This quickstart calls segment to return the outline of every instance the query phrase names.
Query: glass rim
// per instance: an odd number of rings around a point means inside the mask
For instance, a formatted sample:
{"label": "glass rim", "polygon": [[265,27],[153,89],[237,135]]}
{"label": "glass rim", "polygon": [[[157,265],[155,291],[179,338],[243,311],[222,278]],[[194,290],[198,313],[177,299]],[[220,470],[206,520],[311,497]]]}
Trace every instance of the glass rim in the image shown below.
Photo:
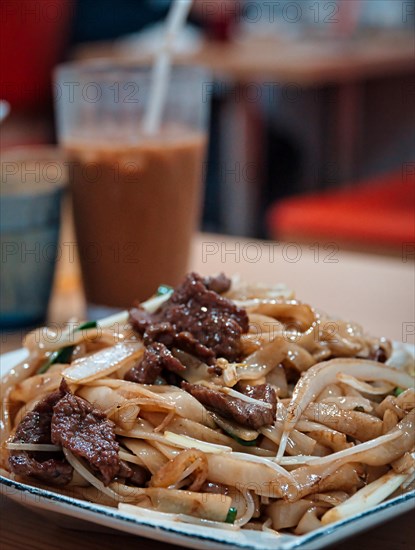
{"label": "glass rim", "polygon": [[[102,76],[103,77],[108,73],[119,72],[126,75],[134,75],[147,78],[151,77],[153,65],[153,61],[148,59],[144,59],[140,61],[136,59],[125,59],[95,58],[97,59],[79,60],[62,63],[56,66],[53,72],[54,82],[58,81],[66,74],[92,75],[96,77]],[[176,80],[184,75],[188,78],[192,78],[205,79],[211,77],[211,72],[209,68],[200,64],[183,63],[185,62],[172,62],[170,78]]]}

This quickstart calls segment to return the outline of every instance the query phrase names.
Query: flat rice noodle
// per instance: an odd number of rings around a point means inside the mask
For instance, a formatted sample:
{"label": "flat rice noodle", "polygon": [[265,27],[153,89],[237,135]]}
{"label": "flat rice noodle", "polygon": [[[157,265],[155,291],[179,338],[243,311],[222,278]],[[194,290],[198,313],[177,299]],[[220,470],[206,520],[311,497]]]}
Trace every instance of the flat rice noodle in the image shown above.
{"label": "flat rice noodle", "polygon": [[[297,430],[295,428],[290,434],[287,444],[286,451],[289,456],[306,455],[312,455],[316,446],[316,441]],[[282,425],[277,425],[273,427],[264,427],[259,429],[259,432],[277,445],[280,443],[282,434]]]}
{"label": "flat rice noodle", "polygon": [[415,408],[393,429],[388,433],[370,441],[356,445],[354,448],[347,449],[333,454],[329,457],[316,458],[309,465],[327,464],[332,460],[340,463],[357,462],[373,466],[380,466],[389,464],[414,448],[415,444]]}
{"label": "flat rice noodle", "polygon": [[170,513],[185,514],[213,521],[225,522],[232,500],[229,496],[211,493],[201,493],[183,490],[177,490],[158,488],[148,488],[143,490],[143,494],[149,497],[154,508],[159,511]]}
{"label": "flat rice noodle", "polygon": [[176,358],[180,360],[182,364],[186,367],[186,370],[181,373],[181,376],[188,382],[193,384],[203,380],[209,379],[211,376],[209,372],[209,368],[207,364],[201,361],[192,355],[181,350],[173,348],[172,353]]}
{"label": "flat rice noodle", "polygon": [[388,409],[387,409],[383,415],[383,419],[382,434],[386,434],[392,430],[398,423],[400,418],[398,416],[395,411]]}
{"label": "flat rice noodle", "polygon": [[307,419],[324,425],[332,429],[345,434],[360,441],[366,441],[376,438],[382,434],[382,421],[376,417],[363,412],[339,409],[335,404],[330,405],[322,403],[310,403],[302,416]]}
{"label": "flat rice noodle", "polygon": [[339,384],[328,384],[322,391],[315,400],[319,402],[324,400],[327,398],[337,398],[343,396],[343,392],[342,389]]}
{"label": "flat rice noodle", "polygon": [[349,492],[362,485],[360,477],[363,473],[362,467],[358,463],[342,464],[335,461],[328,464],[317,466],[307,465],[298,468],[291,473],[295,483],[287,488],[286,497],[288,501],[294,502],[311,494],[339,490]]}
{"label": "flat rice noodle", "polygon": [[363,345],[360,339],[356,340],[336,334],[334,338],[329,337],[326,341],[323,335],[323,338],[327,343],[331,351],[332,356],[343,357],[353,357],[362,351]]}
{"label": "flat rice noodle", "polygon": [[312,367],[307,371],[303,375],[297,383],[294,389],[291,401],[287,409],[287,415],[284,424],[284,431],[277,457],[278,459],[282,457],[284,453],[288,436],[290,432],[294,427],[303,410],[304,411],[311,401],[314,401],[324,388],[326,386],[335,382],[337,375],[341,372],[352,375],[359,379],[370,381],[379,380],[385,380],[391,382],[400,387],[408,388],[413,386],[413,378],[406,374],[384,366],[379,366],[379,363],[374,361],[342,358],[343,359],[335,359],[320,363]]}
{"label": "flat rice noodle", "polygon": [[99,409],[106,413],[114,408],[119,407],[127,402],[127,399],[111,388],[101,386],[83,386],[78,390],[77,394]]}
{"label": "flat rice noodle", "polygon": [[302,332],[304,332],[316,321],[316,317],[314,311],[309,305],[300,303],[293,300],[281,302],[266,303],[259,304],[250,309],[250,313],[258,313],[278,320],[286,324],[293,325]]}
{"label": "flat rice noodle", "polygon": [[396,399],[396,405],[400,408],[405,411],[409,411],[415,408],[415,392],[414,388],[409,388],[400,394]]}
{"label": "flat rice noodle", "polygon": [[283,361],[283,365],[293,368],[300,373],[307,370],[316,363],[314,358],[307,350],[300,346],[294,343],[290,342],[287,347],[287,356]]}
{"label": "flat rice noodle", "polygon": [[312,501],[320,505],[326,505],[329,507],[337,506],[349,498],[350,495],[344,491],[329,491],[324,493],[316,493],[307,497]]}
{"label": "flat rice noodle", "polygon": [[134,439],[126,438],[122,438],[122,444],[126,447],[133,453],[141,460],[143,465],[153,474],[157,472],[168,460],[163,454],[147,442]]}
{"label": "flat rice noodle", "polygon": [[41,393],[50,393],[56,390],[59,386],[62,379],[62,372],[67,365],[59,365],[59,369],[54,369],[54,371],[36,375],[30,377],[17,383],[12,389],[9,396],[11,400],[26,403],[37,397]]}
{"label": "flat rice noodle", "polygon": [[281,398],[288,396],[288,386],[287,381],[286,372],[282,364],[279,364],[272,369],[266,376],[265,382],[271,384],[274,388],[278,397]]}
{"label": "flat rice noodle", "polygon": [[128,399],[139,397],[147,398],[161,405],[165,405],[165,409],[175,410],[178,415],[184,418],[188,418],[212,428],[217,427],[207,410],[192,396],[187,392],[176,387],[170,386],[152,386],[139,384],[122,380],[109,379],[91,381],[90,385],[105,385],[116,389],[122,395]]}
{"label": "flat rice noodle", "polygon": [[338,409],[343,410],[353,410],[357,407],[360,407],[364,409],[364,412],[369,413],[373,411],[373,407],[369,399],[366,398],[359,395],[360,396],[351,396],[329,397],[321,398],[319,395],[317,402],[327,405],[335,405]]}
{"label": "flat rice noodle", "polygon": [[300,520],[294,532],[295,534],[300,536],[312,531],[321,527],[321,522],[319,516],[325,511],[325,507],[313,506],[308,509],[304,515]]}
{"label": "flat rice noodle", "polygon": [[308,510],[314,506],[313,502],[303,499],[292,503],[288,503],[282,500],[278,500],[267,506],[266,511],[266,515],[270,517],[272,521],[272,528],[278,531],[282,529],[288,529],[296,526],[300,520]]}
{"label": "flat rice noodle", "polygon": [[204,453],[196,449],[187,449],[182,451],[166,463],[153,474],[149,484],[150,487],[168,488],[179,488],[179,484],[188,478],[189,475],[192,475],[191,484],[187,489],[191,491],[198,491],[206,480],[207,474],[207,459]]}
{"label": "flat rice noodle", "polygon": [[275,337],[279,336],[283,336],[285,329],[283,324],[271,317],[266,315],[251,312],[249,315],[249,334],[254,335],[259,338],[265,343],[272,341]]}
{"label": "flat rice noodle", "polygon": [[392,395],[387,395],[383,400],[383,401],[376,406],[376,414],[381,418],[383,418],[386,411],[389,410],[395,412],[400,421],[405,415],[405,411],[398,406],[396,401],[396,397]]}
{"label": "flat rice noodle", "polygon": [[279,365],[286,356],[287,352],[287,341],[282,337],[276,337],[273,341],[256,351],[252,354],[245,358],[243,366],[236,366],[236,378],[235,382],[241,380],[254,380],[266,376],[275,366]]}
{"label": "flat rice noodle", "polygon": [[415,452],[409,453],[411,452],[406,452],[403,456],[398,459],[391,464],[393,469],[397,473],[412,474],[415,470]]}
{"label": "flat rice noodle", "polygon": [[300,420],[297,425],[298,429],[302,432],[308,433],[311,437],[321,444],[335,452],[340,451],[353,445],[349,443],[345,434],[318,423],[305,421]]}
{"label": "flat rice noodle", "polygon": [[167,403],[173,406],[177,414],[183,418],[187,418],[212,428],[215,428],[216,426],[208,411],[191,395],[187,392],[178,388],[174,388],[171,386],[151,386],[152,391],[159,397],[163,399]]}
{"label": "flat rice noodle", "polygon": [[208,474],[207,479],[213,482],[231,486],[236,488],[243,487],[252,491],[256,494],[268,497],[281,498],[284,494],[285,488],[289,482],[289,478],[276,472],[274,469],[263,464],[234,459],[231,454],[211,454],[207,455],[208,463]]}

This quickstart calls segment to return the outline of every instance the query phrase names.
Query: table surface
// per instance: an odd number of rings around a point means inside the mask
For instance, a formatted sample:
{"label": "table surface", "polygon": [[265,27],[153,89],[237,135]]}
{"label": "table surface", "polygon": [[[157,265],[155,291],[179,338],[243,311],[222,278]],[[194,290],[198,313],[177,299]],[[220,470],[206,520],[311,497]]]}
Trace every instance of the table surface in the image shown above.
{"label": "table surface", "polygon": [[[413,342],[413,336],[404,336],[413,331],[415,300],[414,263],[399,258],[379,257],[347,252],[322,245],[318,248],[296,243],[277,243],[241,240],[215,235],[202,234],[195,238],[190,267],[206,275],[225,270],[227,274],[238,273],[248,281],[284,282],[296,291],[299,298],[315,306],[344,318],[358,320],[370,333]],[[62,528],[0,496],[0,547],[4,550],[14,549],[18,550],[69,549],[76,548],[82,540],[82,549],[112,549],[121,543],[124,549],[141,547],[168,550],[178,548],[168,544],[141,539],[132,536],[113,533],[98,533],[85,531],[81,532]],[[62,322],[72,316],[83,317],[85,305],[81,289],[78,263],[62,256],[58,265],[49,314],[50,321]],[[357,548],[384,550],[397,550],[406,548],[415,537],[413,518],[407,513],[335,547],[339,550],[349,550],[351,545]],[[18,347],[23,333],[2,333],[2,353]],[[61,237],[68,240],[67,227]]]}
{"label": "table surface", "polygon": [[[227,43],[211,41],[203,42],[200,48],[188,54],[176,54],[176,60],[185,63],[200,64],[209,67],[217,78],[224,76],[245,82],[251,79],[261,80],[270,78],[281,83],[294,83],[305,86],[326,84],[413,72],[413,33],[405,31],[388,31],[375,34],[363,33],[350,40],[344,41],[333,38],[306,38],[299,40],[280,40],[269,38],[246,38],[240,41]],[[150,60],[150,55],[143,55],[141,49],[130,50],[118,47],[118,42],[97,42],[79,46],[73,53],[76,59],[107,58],[129,60],[142,63]]]}

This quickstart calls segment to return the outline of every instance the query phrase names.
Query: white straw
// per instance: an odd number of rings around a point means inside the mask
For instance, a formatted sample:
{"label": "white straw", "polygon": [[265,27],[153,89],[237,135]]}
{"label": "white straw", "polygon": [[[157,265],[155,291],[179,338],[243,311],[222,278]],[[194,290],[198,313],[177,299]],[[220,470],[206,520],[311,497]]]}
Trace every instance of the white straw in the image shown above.
{"label": "white straw", "polygon": [[151,135],[155,134],[159,130],[168,87],[170,73],[172,50],[177,35],[183,28],[192,4],[192,0],[174,0],[171,6],[167,17],[164,41],[153,66],[149,105],[144,120],[144,133]]}

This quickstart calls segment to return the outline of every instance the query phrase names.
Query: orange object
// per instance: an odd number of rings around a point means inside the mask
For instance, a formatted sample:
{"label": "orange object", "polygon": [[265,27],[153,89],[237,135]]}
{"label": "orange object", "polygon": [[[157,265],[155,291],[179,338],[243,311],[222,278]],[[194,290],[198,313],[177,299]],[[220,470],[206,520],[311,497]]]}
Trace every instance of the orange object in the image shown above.
{"label": "orange object", "polygon": [[389,248],[402,250],[403,244],[415,242],[415,163],[409,163],[403,166],[403,171],[387,175],[377,179],[368,180],[343,189],[314,194],[291,197],[275,204],[270,208],[267,219],[269,231],[272,238],[282,240],[298,239],[308,241],[317,240],[333,241],[362,248]]}

